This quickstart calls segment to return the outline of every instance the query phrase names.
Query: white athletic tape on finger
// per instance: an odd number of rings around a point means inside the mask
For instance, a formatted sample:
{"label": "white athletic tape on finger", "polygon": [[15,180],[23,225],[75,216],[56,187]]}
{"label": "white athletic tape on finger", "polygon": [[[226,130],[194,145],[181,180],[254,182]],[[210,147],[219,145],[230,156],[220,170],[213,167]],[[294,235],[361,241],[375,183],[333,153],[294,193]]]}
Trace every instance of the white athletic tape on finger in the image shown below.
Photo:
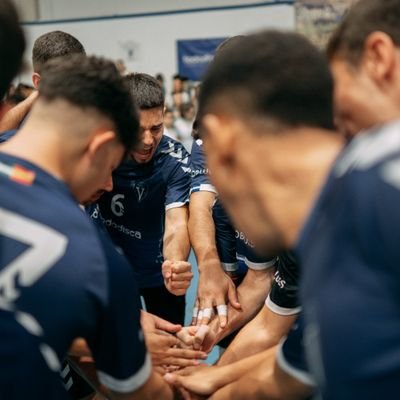
{"label": "white athletic tape on finger", "polygon": [[221,305],[219,305],[215,308],[217,308],[218,315],[221,316],[226,316],[227,314],[227,305],[223,304]]}
{"label": "white athletic tape on finger", "polygon": [[198,307],[194,307],[193,309],[193,313],[192,314],[193,318],[197,318],[198,316],[199,311]]}
{"label": "white athletic tape on finger", "polygon": [[202,310],[203,316],[202,314],[203,319],[206,318],[211,319],[213,311],[213,309],[211,308],[206,308]]}
{"label": "white athletic tape on finger", "polygon": [[198,313],[197,319],[199,320],[197,321],[201,321],[203,317],[203,310],[200,310]]}

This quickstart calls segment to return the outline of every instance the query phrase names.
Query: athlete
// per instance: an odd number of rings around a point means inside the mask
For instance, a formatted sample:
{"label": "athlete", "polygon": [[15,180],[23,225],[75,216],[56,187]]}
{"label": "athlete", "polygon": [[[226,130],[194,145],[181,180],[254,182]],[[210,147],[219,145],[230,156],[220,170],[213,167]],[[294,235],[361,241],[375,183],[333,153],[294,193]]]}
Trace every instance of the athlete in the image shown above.
{"label": "athlete", "polygon": [[[39,350],[51,371],[59,371],[60,361],[76,337],[86,338],[96,363],[98,378],[114,398],[172,398],[172,391],[152,370],[140,327],[140,308],[134,276],[123,258],[117,259],[114,247],[100,236],[77,204],[92,195],[118,165],[126,151],[131,149],[137,139],[138,119],[130,93],[112,62],[94,57],[74,55],[67,59],[50,61],[44,68],[39,97],[32,110],[29,118],[19,133],[0,148],[0,177],[2,190],[0,198],[1,229],[0,277],[1,301],[20,312],[19,323],[40,342]],[[47,377],[39,375],[40,370],[31,369],[39,386]],[[19,370],[9,373],[14,381],[20,383]],[[8,342],[8,348],[19,347],[19,342]]]}
{"label": "athlete", "polygon": [[[316,347],[310,353],[311,366],[325,398],[356,399],[376,399],[384,393],[387,398],[396,398],[399,386],[400,363],[394,355],[399,352],[400,342],[396,333],[399,321],[398,282],[398,251],[397,240],[399,188],[398,181],[400,108],[398,95],[400,86],[400,31],[398,23],[400,19],[400,2],[396,0],[384,1],[362,0],[349,11],[329,42],[328,52],[335,81],[335,107],[339,124],[350,137],[358,134],[338,160],[297,245],[299,254],[305,266],[303,290],[306,326],[306,344],[312,339]],[[327,262],[317,265],[315,258],[323,251]],[[333,300],[333,292],[341,294]],[[339,345],[341,350],[339,355],[336,351]],[[369,329],[373,326],[385,328]]]}
{"label": "athlete", "polygon": [[66,32],[58,31],[52,31],[42,35],[35,40],[32,52],[32,63],[33,67],[32,82],[35,89],[29,97],[10,110],[5,114],[3,119],[0,123],[0,142],[6,141],[16,133],[16,131],[24,121],[38,95],[38,90],[43,66],[48,61],[55,58],[67,56],[71,54],[85,54],[85,50],[82,44],[74,37]]}
{"label": "athlete", "polygon": [[[304,38],[295,34],[267,31],[247,36],[241,44],[235,45],[214,61],[205,79],[200,96],[200,114],[203,139],[213,182],[235,225],[249,237],[258,249],[268,255],[293,247],[305,220],[333,162],[343,146],[342,136],[333,133],[332,81],[326,61],[320,53]],[[274,350],[270,349],[238,362],[238,371],[249,371],[242,379],[230,381],[228,371],[234,372],[236,368],[223,370],[223,376],[231,383],[213,395],[212,399],[227,398],[304,398],[312,392],[312,387],[299,380],[271,356]],[[299,311],[298,299],[292,303],[278,303],[273,290],[266,305],[278,311]],[[190,390],[198,390],[187,385],[189,378],[168,374],[165,379],[182,385]],[[285,288],[282,275],[277,275],[274,283]],[[265,385],[266,373],[275,385]],[[292,293],[288,284],[286,293]],[[295,316],[289,316],[292,323]],[[294,359],[287,356],[286,360]]]}
{"label": "athlete", "polygon": [[170,138],[163,135],[164,96],[159,83],[151,76],[144,74],[132,74],[125,78],[130,87],[131,93],[139,105],[141,140],[139,148],[129,153],[128,159],[113,174],[114,186],[113,191],[102,196],[96,209],[92,214],[92,218],[100,218],[106,226],[111,237],[116,245],[121,248],[131,264],[139,283],[140,292],[144,299],[147,311],[173,323],[184,324],[185,294],[192,278],[191,267],[187,260],[190,248],[187,225],[188,215],[187,205],[190,183],[190,158],[182,145]]}
{"label": "athlete", "polygon": [[[0,326],[1,336],[0,357],[3,367],[0,382],[0,388],[2,397],[9,399],[31,398],[38,399],[48,396],[61,399],[65,398],[66,394],[59,381],[58,375],[48,367],[40,351],[40,344],[35,336],[25,329],[21,322],[22,313],[6,302],[0,300]],[[2,57],[0,64],[0,98],[3,98],[8,86],[20,67],[25,46],[25,41],[15,8],[11,2],[5,0],[0,3],[0,53]],[[32,373],[32,368],[46,381],[46,385],[41,384]],[[3,104],[0,102],[0,119],[3,112]],[[23,386],[15,374],[24,379]],[[8,343],[19,343],[12,347]]]}

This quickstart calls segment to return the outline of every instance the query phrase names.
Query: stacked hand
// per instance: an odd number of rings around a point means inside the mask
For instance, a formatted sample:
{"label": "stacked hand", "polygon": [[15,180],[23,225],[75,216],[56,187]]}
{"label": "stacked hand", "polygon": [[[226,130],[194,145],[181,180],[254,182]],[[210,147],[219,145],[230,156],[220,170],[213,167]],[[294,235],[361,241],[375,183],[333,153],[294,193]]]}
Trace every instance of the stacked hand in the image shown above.
{"label": "stacked hand", "polygon": [[164,283],[167,289],[172,293],[178,296],[185,294],[190,285],[193,275],[191,271],[191,264],[185,261],[177,261],[165,260],[162,266],[162,272],[164,279]]}
{"label": "stacked hand", "polygon": [[144,331],[146,343],[148,349],[151,355],[153,364],[161,374],[168,371],[172,371],[189,366],[195,366],[200,364],[199,360],[204,360],[207,356],[206,352],[196,350],[182,342],[178,335],[183,328],[179,325],[172,324],[158,317],[148,313],[142,312],[142,327]]}

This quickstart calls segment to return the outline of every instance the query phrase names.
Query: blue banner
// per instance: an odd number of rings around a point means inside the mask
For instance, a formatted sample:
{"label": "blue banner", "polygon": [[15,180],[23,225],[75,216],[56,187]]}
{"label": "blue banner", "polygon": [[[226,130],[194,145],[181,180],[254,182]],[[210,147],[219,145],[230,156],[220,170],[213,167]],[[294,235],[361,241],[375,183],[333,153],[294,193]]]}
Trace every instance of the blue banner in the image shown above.
{"label": "blue banner", "polygon": [[219,44],[223,42],[226,38],[212,38],[214,39],[177,40],[178,68],[179,75],[186,77],[191,80],[200,82],[207,68],[214,56],[215,51]]}

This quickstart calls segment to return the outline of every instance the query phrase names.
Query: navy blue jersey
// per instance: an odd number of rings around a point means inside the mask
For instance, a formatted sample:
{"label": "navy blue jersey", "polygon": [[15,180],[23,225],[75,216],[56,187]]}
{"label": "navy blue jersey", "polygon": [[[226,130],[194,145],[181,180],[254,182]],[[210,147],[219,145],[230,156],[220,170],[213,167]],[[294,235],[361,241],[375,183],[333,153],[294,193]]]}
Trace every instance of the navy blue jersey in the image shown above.
{"label": "navy blue jersey", "polygon": [[270,292],[265,303],[268,308],[275,313],[284,316],[298,314],[301,310],[299,291],[299,276],[300,274],[298,261],[293,252],[286,251],[279,255],[273,282]]}
{"label": "navy blue jersey", "polygon": [[163,286],[161,267],[163,260],[163,240],[165,217],[166,210],[173,208],[185,206],[188,201],[190,185],[190,160],[189,155],[180,143],[164,135],[151,162],[144,164],[137,164],[130,160],[123,163],[115,172],[113,176],[114,188],[112,192],[104,194],[98,203],[100,212],[98,216],[106,226],[111,237],[116,245],[121,248],[131,264],[141,288]]}
{"label": "navy blue jersey", "polygon": [[286,337],[284,338],[278,347],[277,358],[277,363],[282,370],[303,384],[310,386],[315,386],[314,379],[310,373],[305,353],[304,332],[304,319],[301,313]]}
{"label": "navy blue jersey", "polygon": [[400,386],[400,242],[400,122],[362,134],[354,140],[339,158],[323,191],[303,231],[297,250],[301,261],[303,276],[302,292],[307,326],[306,333],[310,361],[322,390],[325,399],[359,399],[398,398]]}
{"label": "navy blue jersey", "polygon": [[10,131],[5,131],[0,134],[0,143],[6,142],[7,141],[15,135],[18,131],[16,130],[8,130]]}
{"label": "navy blue jersey", "polygon": [[[0,184],[1,188],[0,205],[0,300],[16,307],[23,316],[20,322],[46,346],[45,355],[55,369],[75,338],[82,337],[86,339],[95,359],[100,381],[113,390],[121,392],[134,390],[146,381],[150,373],[150,364],[145,348],[140,323],[139,297],[131,268],[115,250],[111,242],[99,234],[91,222],[79,207],[65,184],[29,162],[0,153]],[[7,344],[11,348],[20,344],[16,341]],[[22,379],[16,370],[16,379]]]}
{"label": "navy blue jersey", "polygon": [[[216,231],[216,240],[217,250],[223,267],[226,272],[238,272],[240,265],[239,261],[241,261],[249,268],[257,270],[262,270],[275,266],[276,258],[266,258],[258,256],[254,250],[254,246],[246,237],[244,233],[237,230],[233,227],[229,219],[220,202],[217,200],[213,208],[213,215]],[[209,173],[205,160],[202,140],[199,139],[193,142],[191,155],[192,161],[192,169],[191,167],[192,180],[190,193],[205,191],[212,192],[217,195],[217,191],[211,183],[209,177]]]}
{"label": "navy blue jersey", "polygon": [[[1,334],[0,349],[0,358],[2,367],[0,377],[0,400],[9,400],[32,399],[36,400],[49,399],[63,399],[67,400],[68,396],[62,384],[58,374],[49,367],[42,353],[42,348],[43,344],[38,337],[30,333],[18,320],[21,320],[21,313],[17,311],[6,310],[0,309],[0,330]],[[18,344],[11,347],[10,343]]]}

